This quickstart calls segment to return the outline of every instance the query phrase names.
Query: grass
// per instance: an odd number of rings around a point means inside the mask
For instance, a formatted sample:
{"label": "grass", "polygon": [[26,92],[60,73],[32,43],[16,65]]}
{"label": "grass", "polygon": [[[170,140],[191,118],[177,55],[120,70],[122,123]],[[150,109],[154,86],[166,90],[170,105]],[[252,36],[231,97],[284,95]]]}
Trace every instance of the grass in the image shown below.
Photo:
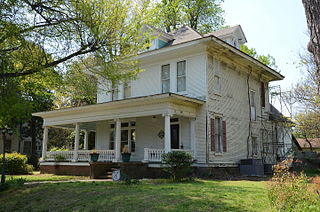
{"label": "grass", "polygon": [[48,181],[57,181],[76,180],[80,180],[89,179],[89,177],[81,176],[66,176],[62,175],[44,174],[40,174],[40,172],[33,172],[32,174],[28,175],[9,175],[5,178],[9,180],[12,179],[22,178],[29,182]]}
{"label": "grass", "polygon": [[140,211],[237,211],[271,211],[267,197],[266,182],[237,181],[218,181],[198,180],[194,182],[174,183],[151,181],[149,180],[137,185],[125,185],[120,183],[110,182],[80,182],[30,185],[26,185],[14,191],[5,191],[0,194],[0,211]]}

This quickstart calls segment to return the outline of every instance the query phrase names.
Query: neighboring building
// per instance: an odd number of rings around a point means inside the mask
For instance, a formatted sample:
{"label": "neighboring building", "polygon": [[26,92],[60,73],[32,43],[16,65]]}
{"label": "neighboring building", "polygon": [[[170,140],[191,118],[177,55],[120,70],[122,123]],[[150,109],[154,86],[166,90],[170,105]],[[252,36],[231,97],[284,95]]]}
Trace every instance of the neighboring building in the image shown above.
{"label": "neighboring building", "polygon": [[320,153],[320,138],[310,138],[306,139],[302,138],[298,138],[296,139],[302,152],[309,152],[311,151]]}
{"label": "neighboring building", "polygon": [[[24,129],[28,127],[28,123],[24,123],[26,124],[18,125],[16,129],[13,133],[12,135],[6,135],[5,151],[8,153],[15,152],[16,152],[27,155],[29,157],[31,156],[32,146],[31,136],[25,135],[28,133],[24,133],[23,130]],[[38,156],[41,157],[42,151],[42,143],[41,139],[37,138],[36,147],[36,151]],[[3,152],[3,136],[0,132],[0,154],[4,153]]]}
{"label": "neighboring building", "polygon": [[[142,161],[150,167],[154,167],[161,162],[162,153],[173,151],[186,151],[191,152],[196,161],[195,166],[204,167],[238,167],[240,160],[245,159],[263,159],[265,164],[272,164],[281,158],[264,159],[270,151],[274,156],[276,151],[280,151],[280,147],[272,144],[282,139],[290,145],[291,133],[283,133],[279,137],[280,129],[290,129],[290,127],[280,127],[272,118],[273,111],[269,101],[269,82],[284,79],[281,74],[239,50],[240,45],[245,43],[246,39],[240,25],[203,35],[185,26],[170,33],[166,33],[155,30],[158,38],[154,40],[150,49],[140,54],[137,58],[143,71],[138,75],[137,79],[115,87],[111,82],[104,82],[103,86],[99,85],[96,105],[92,105],[37,113],[32,114],[44,118],[44,145],[42,166],[52,166],[56,155],[62,154],[67,161],[74,161],[79,163],[62,163],[66,166],[71,164],[80,166],[88,167],[89,153],[87,149],[88,132],[95,131],[95,147],[100,154],[99,161],[108,161],[121,162],[121,150],[127,144],[131,154],[131,161]],[[49,127],[75,128],[75,150],[63,152],[47,152],[48,132]],[[80,129],[85,131],[85,141],[84,150],[78,150]],[[289,150],[283,145],[281,150],[283,154]]]}

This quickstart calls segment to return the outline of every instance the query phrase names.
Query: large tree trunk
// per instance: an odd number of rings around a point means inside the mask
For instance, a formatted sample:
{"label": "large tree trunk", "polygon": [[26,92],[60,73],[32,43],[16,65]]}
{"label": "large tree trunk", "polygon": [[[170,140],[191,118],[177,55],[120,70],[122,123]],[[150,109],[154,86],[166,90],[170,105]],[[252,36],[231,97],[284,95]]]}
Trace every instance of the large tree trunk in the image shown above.
{"label": "large tree trunk", "polygon": [[310,34],[310,40],[308,46],[308,51],[312,53],[316,66],[317,70],[316,75],[318,82],[318,93],[320,93],[320,0],[302,0],[302,2],[304,6],[306,15],[307,23]]}

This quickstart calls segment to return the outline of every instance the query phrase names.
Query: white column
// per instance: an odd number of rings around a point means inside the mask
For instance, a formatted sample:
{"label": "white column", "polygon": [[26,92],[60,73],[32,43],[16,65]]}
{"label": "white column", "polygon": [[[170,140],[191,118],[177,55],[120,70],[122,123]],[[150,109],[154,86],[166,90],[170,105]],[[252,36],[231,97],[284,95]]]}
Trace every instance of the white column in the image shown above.
{"label": "white column", "polygon": [[46,126],[44,127],[43,136],[42,151],[42,160],[45,160],[47,150],[48,136],[48,127]]}
{"label": "white column", "polygon": [[190,119],[190,142],[192,143],[190,143],[192,154],[193,152],[193,157],[197,156],[196,155],[196,140],[195,133],[196,135],[195,130],[195,119]]}
{"label": "white column", "polygon": [[89,134],[88,130],[84,130],[84,150],[88,150],[88,142]]}
{"label": "white column", "polygon": [[165,133],[164,140],[164,147],[165,153],[167,153],[171,151],[171,134],[170,129],[171,131],[170,121],[170,117],[172,117],[168,114],[167,114],[165,115],[164,116],[164,120],[165,118],[164,123],[165,121],[164,128],[164,135]]}
{"label": "white column", "polygon": [[118,160],[118,163],[121,159],[121,123],[120,119],[116,119],[116,123],[115,125],[116,129],[115,134],[115,158],[117,162]]}
{"label": "white column", "polygon": [[79,148],[80,132],[80,125],[81,124],[77,123],[75,125],[75,133],[74,148],[74,156],[73,161],[76,162],[78,161],[78,152]]}

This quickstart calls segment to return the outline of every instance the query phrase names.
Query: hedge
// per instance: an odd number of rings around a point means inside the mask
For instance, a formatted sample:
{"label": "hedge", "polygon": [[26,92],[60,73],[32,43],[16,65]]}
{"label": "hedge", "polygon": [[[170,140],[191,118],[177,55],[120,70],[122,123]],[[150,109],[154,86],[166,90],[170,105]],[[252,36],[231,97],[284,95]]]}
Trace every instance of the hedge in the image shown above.
{"label": "hedge", "polygon": [[[27,174],[33,171],[33,166],[26,163],[28,159],[27,156],[22,154],[17,153],[13,152],[15,153],[6,153],[6,174]],[[4,155],[0,154],[0,170],[2,170],[3,162],[3,156]]]}

